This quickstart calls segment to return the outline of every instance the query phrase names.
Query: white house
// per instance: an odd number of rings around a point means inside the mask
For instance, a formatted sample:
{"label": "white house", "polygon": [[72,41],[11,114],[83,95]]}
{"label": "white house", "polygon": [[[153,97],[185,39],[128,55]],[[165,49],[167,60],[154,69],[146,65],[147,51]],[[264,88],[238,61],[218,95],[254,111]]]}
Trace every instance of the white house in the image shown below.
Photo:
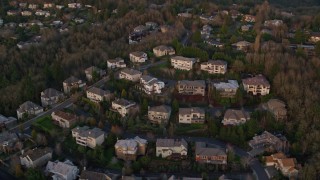
{"label": "white house", "polygon": [[200,65],[201,70],[208,72],[210,74],[225,74],[227,71],[227,63],[226,61],[218,60],[208,60],[210,61],[201,63],[201,67]]}
{"label": "white house", "polygon": [[24,153],[24,151],[20,157],[20,159],[21,165],[22,165],[28,168],[33,168],[40,167],[46,164],[52,157],[52,149],[47,147],[45,148],[41,148],[31,149]]}
{"label": "white house", "polygon": [[244,79],[242,81],[243,86],[245,91],[247,91],[247,93],[251,93],[254,95],[265,95],[269,94],[270,90],[270,84],[266,78],[262,75],[257,75],[257,76]]}
{"label": "white house", "polygon": [[81,127],[77,127],[73,129],[72,130],[72,138],[73,136],[76,140],[76,143],[82,146],[89,147],[94,149],[97,145],[101,145],[104,141],[105,137],[105,133],[101,129],[97,128],[90,129],[89,127],[85,126]]}
{"label": "white house", "polygon": [[201,108],[197,107],[194,107],[190,108],[179,108],[179,123],[186,124],[200,123],[204,123],[205,121],[205,110]]}
{"label": "white house", "polygon": [[126,68],[125,68],[121,70],[119,74],[119,79],[125,79],[129,81],[135,82],[139,81],[141,76],[142,76],[142,73],[140,71],[132,69]]}
{"label": "white house", "polygon": [[181,159],[186,157],[187,156],[188,148],[188,143],[183,139],[179,140],[173,139],[157,139],[156,144],[156,155],[157,157],[168,158]]}
{"label": "white house", "polygon": [[143,63],[148,60],[148,57],[146,53],[145,52],[137,51],[136,52],[132,52],[129,54],[130,60],[131,62],[136,63]]}
{"label": "white house", "polygon": [[140,79],[140,83],[142,86],[143,91],[147,94],[159,94],[161,93],[163,88],[165,87],[165,83],[161,81],[156,78],[146,75],[142,75]]}
{"label": "white house", "polygon": [[112,103],[111,111],[112,110],[113,110],[117,112],[123,117],[127,115],[128,114],[129,114],[130,109],[134,107],[136,104],[135,102],[129,101],[125,99],[121,99],[123,98],[115,100]]}
{"label": "white house", "polygon": [[78,167],[74,165],[71,161],[67,160],[63,162],[57,161],[53,162],[51,161],[49,161],[46,167],[46,171],[47,173],[51,173],[53,174],[52,177],[53,180],[74,180],[78,178],[79,171]]}
{"label": "white house", "polygon": [[105,100],[110,100],[111,96],[111,92],[110,91],[101,89],[96,87],[93,87],[89,89],[86,91],[87,99],[88,97],[91,101],[96,102],[101,102]]}
{"label": "white house", "polygon": [[107,67],[111,69],[120,68],[125,68],[126,66],[125,61],[124,63],[124,59],[117,57],[119,58],[111,59],[107,60]]}
{"label": "white house", "polygon": [[239,125],[243,124],[247,121],[250,120],[250,114],[247,112],[243,110],[228,109],[225,113],[224,118],[222,121],[222,124],[225,125]]}
{"label": "white house", "polygon": [[193,67],[193,66],[196,61],[196,59],[194,58],[190,58],[179,56],[175,56],[171,58],[171,64],[175,69],[184,70],[190,71]]}

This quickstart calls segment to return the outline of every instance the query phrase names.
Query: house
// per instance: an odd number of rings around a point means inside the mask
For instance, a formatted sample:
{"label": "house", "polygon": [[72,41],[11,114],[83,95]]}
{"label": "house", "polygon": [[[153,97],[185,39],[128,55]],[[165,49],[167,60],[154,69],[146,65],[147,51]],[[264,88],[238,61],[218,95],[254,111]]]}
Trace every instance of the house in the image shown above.
{"label": "house", "polygon": [[247,93],[251,93],[254,95],[261,95],[263,96],[269,94],[270,90],[270,84],[266,78],[262,75],[257,75],[257,76],[249,78],[243,79],[242,82],[244,89]]}
{"label": "house", "polygon": [[33,115],[35,116],[43,112],[44,108],[30,101],[26,101],[25,103],[21,104],[17,110],[17,115],[18,119],[22,119],[24,116],[25,115]]}
{"label": "house", "polygon": [[193,64],[197,61],[195,58],[189,58],[181,56],[173,56],[175,57],[171,57],[171,65],[176,69],[189,71],[193,68]]}
{"label": "house", "polygon": [[82,7],[81,3],[69,3],[68,6],[68,8],[73,9],[78,9]]}
{"label": "house", "polygon": [[184,124],[190,124],[199,123],[203,124],[205,121],[205,110],[201,108],[197,107],[192,107],[190,108],[179,108],[179,123]]}
{"label": "house", "polygon": [[214,40],[210,39],[208,39],[204,41],[205,43],[211,46],[218,48],[223,48],[224,47],[224,43],[222,43],[219,41]]}
{"label": "house", "polygon": [[111,59],[107,60],[107,67],[111,69],[120,68],[125,68],[126,66],[125,61],[124,63],[124,59],[117,57],[119,58]]}
{"label": "house", "polygon": [[195,81],[181,80],[183,81],[178,81],[177,85],[178,93],[184,95],[198,95],[205,96],[205,91],[206,85],[204,80],[193,80]]}
{"label": "house", "polygon": [[141,155],[145,155],[147,147],[147,140],[141,138],[137,136],[136,137],[132,139],[118,140],[117,141],[115,145],[115,150],[116,156],[120,159],[127,160],[125,161],[131,160],[132,161],[136,160],[137,156]]}
{"label": "house", "polygon": [[250,114],[247,112],[243,110],[228,109],[225,113],[222,122],[223,125],[240,125],[246,123],[246,121],[250,120]]}
{"label": "house", "polygon": [[253,26],[249,24],[247,25],[243,25],[241,26],[241,30],[242,32],[246,32],[250,30]]}
{"label": "house", "polygon": [[263,28],[261,31],[261,34],[265,34],[270,35],[272,36],[273,34],[272,30],[271,30],[267,28]]}
{"label": "house", "polygon": [[309,41],[315,43],[319,42],[320,40],[320,32],[312,32],[310,35]]}
{"label": "house", "polygon": [[1,114],[0,115],[0,127],[9,127],[15,124],[16,124],[17,120],[16,118],[12,117],[6,117]]}
{"label": "house", "polygon": [[157,106],[151,107],[148,109],[148,118],[151,123],[160,124],[167,124],[169,120],[171,113],[171,108],[170,106],[162,105],[161,106]]}
{"label": "house", "polygon": [[98,78],[99,76],[99,78],[105,75],[106,75],[106,71],[101,69],[94,66],[92,66],[86,69],[85,70],[86,77],[88,81],[92,81],[95,76],[98,76],[95,78]]}
{"label": "house", "polygon": [[187,157],[188,147],[188,143],[183,139],[180,140],[176,139],[157,139],[156,144],[156,156],[159,157],[173,159],[184,159]]}
{"label": "house", "polygon": [[79,145],[86,147],[89,147],[93,149],[98,145],[100,145],[104,142],[105,136],[105,132],[98,128],[94,128],[90,129],[88,126],[84,126],[82,127],[77,127],[73,129],[72,130],[72,138],[73,136],[76,140],[76,143]]}
{"label": "house", "polygon": [[52,120],[54,123],[55,124],[63,128],[69,128],[73,126],[76,122],[78,118],[75,114],[69,113],[59,110],[51,113]]}
{"label": "house", "polygon": [[81,18],[74,18],[73,21],[78,24],[81,24],[85,22],[85,20]]}
{"label": "house", "polygon": [[131,109],[135,106],[136,106],[136,103],[125,99],[120,98],[122,99],[120,99],[114,100],[112,103],[111,111],[112,110],[117,112],[123,117],[129,114]]}
{"label": "house", "polygon": [[134,63],[143,63],[148,60],[148,57],[146,53],[145,52],[137,51],[135,52],[131,52],[129,55],[130,61]]}
{"label": "house", "polygon": [[162,90],[165,86],[165,83],[162,81],[158,80],[158,79],[148,75],[142,75],[140,79],[140,85],[142,86],[142,90],[147,94],[161,94]]}
{"label": "house", "polygon": [[25,11],[21,11],[21,15],[24,16],[31,16],[32,14],[32,12],[31,11],[23,10]]}
{"label": "house", "polygon": [[297,179],[298,174],[297,163],[296,159],[294,158],[288,158],[282,153],[275,153],[277,154],[273,154],[270,156],[266,156],[265,158],[265,162],[266,166],[274,166],[276,169],[280,170],[282,174],[290,179]]}
{"label": "house", "polygon": [[74,180],[78,178],[79,171],[78,167],[74,165],[71,161],[67,160],[63,162],[57,161],[54,162],[50,161],[48,163],[45,171],[50,174],[52,174],[52,179],[55,180]]}
{"label": "house", "polygon": [[58,91],[57,90],[52,88],[49,88],[41,92],[41,103],[43,107],[52,106],[56,104],[64,99],[64,94],[62,92]]}
{"label": "house", "polygon": [[269,101],[260,105],[261,109],[264,110],[269,111],[277,120],[286,119],[287,117],[287,111],[285,103],[283,101],[276,99],[270,99]]}
{"label": "house", "polygon": [[209,22],[214,20],[214,16],[212,16],[203,14],[199,16],[200,20],[204,22]]}
{"label": "house", "polygon": [[36,4],[29,4],[28,8],[32,10],[34,10],[38,8],[38,5]]}
{"label": "house", "polygon": [[73,76],[70,77],[64,81],[63,80],[63,85],[64,93],[68,94],[73,90],[75,90],[79,88],[83,88],[85,85],[86,87],[86,83],[79,79]]}
{"label": "house", "polygon": [[247,15],[249,14],[243,16],[243,21],[250,23],[255,23],[256,19],[255,16],[251,15]]}
{"label": "house", "polygon": [[201,70],[208,72],[210,74],[225,74],[227,70],[227,62],[222,60],[210,60],[207,62],[202,62],[200,66]]}
{"label": "house", "polygon": [[156,57],[159,57],[169,55],[174,55],[175,53],[175,52],[174,48],[170,46],[161,45],[153,48],[153,52]]}
{"label": "house", "polygon": [[53,152],[51,148],[46,147],[44,148],[39,148],[31,149],[24,153],[23,151],[22,154],[20,157],[20,161],[22,166],[24,166],[28,168],[34,168],[44,166],[52,157],[52,152]]}
{"label": "house", "polygon": [[248,153],[253,156],[263,153],[265,150],[270,151],[284,152],[288,152],[289,148],[289,143],[286,137],[280,134],[273,134],[267,131],[264,131],[263,133],[259,135],[255,135],[248,143],[251,148],[253,148],[253,150]]}
{"label": "house", "polygon": [[89,89],[86,91],[87,99],[88,97],[91,101],[96,102],[108,101],[112,98],[112,95],[110,91],[101,89],[96,87],[93,87]]}
{"label": "house", "polygon": [[251,45],[252,43],[245,41],[240,41],[236,43],[234,43],[231,45],[237,49],[237,50],[242,51],[247,51]]}
{"label": "house", "polygon": [[56,5],[56,8],[60,10],[64,8],[64,5]]}
{"label": "house", "polygon": [[83,170],[80,175],[79,180],[111,180],[113,179],[109,176],[103,173],[99,172],[90,171],[86,170]]}
{"label": "house", "polygon": [[21,2],[20,4],[19,2],[19,7],[23,9],[26,8],[27,8],[27,3],[25,2]]}
{"label": "house", "polygon": [[54,6],[54,4],[52,3],[47,2],[43,4],[43,8],[46,9],[55,7]]}
{"label": "house", "polygon": [[209,86],[210,92],[214,92],[218,93],[221,97],[226,98],[231,98],[235,97],[238,89],[239,89],[239,85],[237,81],[238,80],[229,80],[226,82],[222,81],[218,82],[211,82],[211,86]]}
{"label": "house", "polygon": [[50,12],[42,10],[37,10],[35,13],[36,16],[42,16],[49,17],[50,16]]}
{"label": "house", "polygon": [[210,147],[209,148],[205,142],[196,142],[195,157],[195,161],[199,163],[212,164],[226,165],[227,163],[227,154],[225,149]]}
{"label": "house", "polygon": [[15,10],[8,10],[7,13],[8,16],[14,16],[19,14],[19,11]]}
{"label": "house", "polygon": [[10,152],[13,150],[14,150],[14,146],[19,142],[19,139],[17,133],[11,133],[7,131],[3,131],[5,132],[0,133],[0,151],[5,153]]}
{"label": "house", "polygon": [[192,14],[188,12],[183,12],[185,13],[178,13],[177,17],[178,15],[178,17],[187,18],[192,18]]}
{"label": "house", "polygon": [[202,27],[202,31],[201,29],[200,33],[203,39],[209,39],[211,34],[211,31],[214,29],[209,25],[205,25]]}
{"label": "house", "polygon": [[142,73],[140,71],[132,69],[126,68],[125,68],[121,70],[119,74],[119,79],[125,79],[129,81],[135,82],[139,81],[142,75]]}
{"label": "house", "polygon": [[277,19],[273,20],[267,20],[264,22],[264,26],[269,27],[274,27],[272,26],[277,27],[283,25],[283,21],[282,20],[278,20]]}
{"label": "house", "polygon": [[149,28],[143,25],[138,25],[140,26],[135,27],[133,31],[136,32],[146,32],[148,29]]}

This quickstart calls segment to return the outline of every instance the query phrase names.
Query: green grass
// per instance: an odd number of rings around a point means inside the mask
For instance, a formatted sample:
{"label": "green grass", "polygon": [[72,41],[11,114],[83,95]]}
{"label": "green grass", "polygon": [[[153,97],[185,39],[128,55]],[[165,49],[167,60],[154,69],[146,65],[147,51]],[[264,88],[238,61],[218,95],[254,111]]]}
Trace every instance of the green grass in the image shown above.
{"label": "green grass", "polygon": [[45,116],[45,117],[38,119],[33,123],[33,126],[37,128],[38,129],[50,134],[52,137],[58,130],[58,129],[56,125],[54,125],[50,116]]}
{"label": "green grass", "polygon": [[201,131],[206,129],[206,125],[204,124],[179,124],[176,129],[176,131],[175,129],[176,134],[186,134],[190,132],[191,131],[197,131],[197,130]]}

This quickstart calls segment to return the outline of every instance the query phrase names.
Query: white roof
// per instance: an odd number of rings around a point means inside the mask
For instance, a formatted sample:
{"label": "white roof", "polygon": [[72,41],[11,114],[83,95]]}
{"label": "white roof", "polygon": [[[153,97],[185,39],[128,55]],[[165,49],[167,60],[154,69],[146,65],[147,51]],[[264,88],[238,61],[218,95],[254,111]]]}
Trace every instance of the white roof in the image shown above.
{"label": "white roof", "polygon": [[235,89],[239,88],[239,85],[237,81],[235,80],[228,80],[228,82],[224,82],[214,83],[213,84],[217,90],[230,89]]}

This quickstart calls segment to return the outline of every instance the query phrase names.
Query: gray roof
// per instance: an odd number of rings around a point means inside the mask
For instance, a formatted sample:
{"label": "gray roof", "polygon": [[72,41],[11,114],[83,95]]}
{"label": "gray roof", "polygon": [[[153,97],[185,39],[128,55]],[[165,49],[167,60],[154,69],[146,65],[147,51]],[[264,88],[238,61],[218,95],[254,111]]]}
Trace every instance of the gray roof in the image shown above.
{"label": "gray roof", "polygon": [[147,75],[143,75],[142,77],[141,75],[141,79],[147,82],[151,81],[152,79],[156,79],[154,77]]}
{"label": "gray roof", "polygon": [[157,147],[175,147],[184,146],[187,150],[188,146],[188,143],[183,139],[179,140],[175,139],[157,139],[156,144]]}
{"label": "gray roof", "polygon": [[52,88],[49,88],[41,92],[41,97],[46,97],[48,98],[58,96],[62,96],[63,94],[63,93],[57,90]]}
{"label": "gray roof", "polygon": [[0,134],[0,142],[1,144],[7,141],[13,141],[18,140],[18,135],[17,137],[16,133],[10,133],[6,131],[1,133]]}
{"label": "gray roof", "polygon": [[159,105],[161,106],[157,106],[151,107],[150,106],[149,111],[159,112],[163,113],[167,113],[171,112],[171,107],[166,105]]}
{"label": "gray roof", "polygon": [[143,74],[139,71],[134,69],[125,68],[121,70],[121,72],[131,75]]}
{"label": "gray roof", "polygon": [[164,45],[160,45],[155,47],[154,46],[153,50],[164,51],[174,51],[173,47]]}
{"label": "gray roof", "polygon": [[21,156],[21,157],[25,157],[29,156],[29,158],[33,161],[34,161],[44,156],[49,153],[52,153],[53,152],[51,148],[47,147],[43,148],[39,148],[33,149],[31,151],[31,149],[27,151],[27,152],[22,155]]}
{"label": "gray roof", "polygon": [[247,112],[243,110],[242,110],[229,109],[225,112],[224,119],[234,119],[238,120],[243,119],[250,119],[250,114]]}
{"label": "gray roof", "polygon": [[188,61],[196,62],[196,59],[194,58],[189,58],[181,56],[175,56],[171,58],[171,60],[173,59],[176,60],[183,61],[187,61],[190,62]]}
{"label": "gray roof", "polygon": [[6,123],[4,124],[9,123],[15,121],[17,121],[17,119],[13,117],[6,117],[0,114],[0,123]]}
{"label": "gray roof", "polygon": [[124,59],[118,57],[114,59],[108,59],[107,61],[111,63],[122,62],[124,62]]}
{"label": "gray roof", "polygon": [[179,115],[185,115],[193,113],[196,113],[205,114],[205,110],[201,108],[197,107],[194,107],[190,108],[179,108]]}
{"label": "gray roof", "polygon": [[208,62],[201,63],[205,65],[206,64],[221,65],[227,65],[227,62],[222,60],[208,60]]}
{"label": "gray roof", "polygon": [[89,89],[86,91],[102,96],[106,96],[104,95],[110,94],[110,91],[101,89],[96,87],[93,87]]}
{"label": "gray roof", "polygon": [[214,87],[218,90],[231,89],[238,89],[239,87],[239,85],[237,81],[235,80],[228,80],[228,82],[214,82],[212,83]]}
{"label": "gray roof", "polygon": [[69,84],[78,83],[80,80],[81,82],[81,80],[73,76],[72,76],[68,78],[63,82]]}
{"label": "gray roof", "polygon": [[127,106],[131,104],[135,104],[135,102],[131,101],[121,98],[119,99],[117,99],[113,101],[113,103],[123,106]]}
{"label": "gray roof", "polygon": [[192,81],[186,80],[181,80],[183,81],[178,81],[178,85],[181,86],[179,85],[188,86],[201,87],[205,87],[206,85],[204,80],[196,80]]}
{"label": "gray roof", "polygon": [[92,66],[90,67],[86,69],[85,68],[85,73],[91,74],[95,71],[98,72],[102,69],[100,69],[95,66]]}
{"label": "gray roof", "polygon": [[72,131],[80,133],[79,134],[79,136],[84,137],[89,137],[96,138],[102,135],[104,135],[104,131],[100,130],[102,129],[96,128],[90,129],[89,127],[85,126],[84,127],[80,128],[82,127],[77,127],[72,130]]}
{"label": "gray roof", "polygon": [[207,148],[206,143],[202,142],[196,142],[196,149],[195,151],[196,155],[209,156],[214,156],[227,155],[225,150],[224,150],[220,148],[214,148],[208,147]]}
{"label": "gray roof", "polygon": [[137,51],[129,53],[134,56],[139,57],[143,56],[145,53],[141,51]]}
{"label": "gray roof", "polygon": [[30,101],[26,101],[26,102],[20,105],[18,110],[19,112],[23,112],[28,111],[32,109],[38,109],[36,110],[40,109],[44,109],[42,107]]}

